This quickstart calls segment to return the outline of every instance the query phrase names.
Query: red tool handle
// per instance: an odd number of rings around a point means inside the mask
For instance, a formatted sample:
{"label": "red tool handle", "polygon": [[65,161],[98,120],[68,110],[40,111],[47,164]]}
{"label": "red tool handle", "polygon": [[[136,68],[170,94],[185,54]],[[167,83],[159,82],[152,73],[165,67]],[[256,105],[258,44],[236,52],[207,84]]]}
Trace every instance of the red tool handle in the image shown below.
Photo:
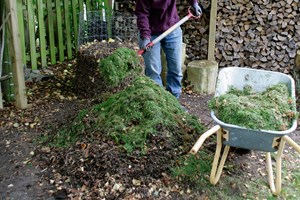
{"label": "red tool handle", "polygon": [[139,56],[145,53],[146,50],[149,49],[154,46],[154,43],[153,42],[149,42],[146,46],[146,48],[144,49],[140,49],[138,52],[138,54]]}

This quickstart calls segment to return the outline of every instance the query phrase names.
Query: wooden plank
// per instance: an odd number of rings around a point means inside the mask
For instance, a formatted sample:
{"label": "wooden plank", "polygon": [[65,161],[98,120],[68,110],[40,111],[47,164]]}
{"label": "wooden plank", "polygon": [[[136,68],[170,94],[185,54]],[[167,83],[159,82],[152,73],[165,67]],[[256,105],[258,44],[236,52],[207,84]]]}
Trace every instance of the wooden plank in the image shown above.
{"label": "wooden plank", "polygon": [[51,64],[56,64],[56,53],[55,49],[56,47],[55,43],[54,26],[54,19],[53,19],[55,15],[53,11],[53,1],[51,0],[47,0],[47,14],[48,18],[47,19],[48,27],[48,31],[47,35],[49,36],[49,41],[48,48],[50,52],[50,56]]}
{"label": "wooden plank", "polygon": [[[2,33],[1,38],[0,55],[0,77],[2,76],[3,68],[2,64],[3,64],[4,53],[5,41],[5,27],[6,23],[4,19],[5,15],[4,11],[6,10],[4,8],[3,10],[3,5],[0,5],[0,18],[2,25],[1,23],[0,33]],[[0,109],[3,109],[3,105],[2,92],[2,83],[0,79]]]}
{"label": "wooden plank", "polygon": [[22,53],[22,59],[23,63],[26,63],[26,53],[25,36],[24,22],[23,5],[23,1],[21,0],[17,0],[17,6],[18,20],[20,36],[21,47]]}
{"label": "wooden plank", "polygon": [[86,3],[86,10],[89,11],[92,9],[91,2],[91,0],[87,0]]}
{"label": "wooden plank", "polygon": [[105,13],[107,17],[106,16],[107,20],[107,27],[108,37],[111,38],[112,38],[112,19],[111,6],[108,1],[109,0],[104,0],[104,3]]}
{"label": "wooden plank", "polygon": [[209,33],[208,50],[208,60],[213,61],[211,60],[215,60],[214,54],[215,48],[216,29],[216,25],[217,11],[217,0],[211,0],[211,5],[210,18]]}
{"label": "wooden plank", "polygon": [[74,37],[75,49],[77,52],[78,48],[78,15],[77,10],[78,4],[78,0],[73,0],[72,3],[73,24],[74,32]]}
{"label": "wooden plank", "polygon": [[108,5],[112,10],[113,8],[113,0],[108,0]]}
{"label": "wooden plank", "polygon": [[64,45],[63,36],[62,23],[63,23],[62,19],[61,2],[60,0],[56,0],[56,13],[57,23],[58,39],[58,47],[59,55],[59,59],[61,62],[64,61]]}
{"label": "wooden plank", "polygon": [[20,42],[19,26],[18,21],[17,8],[16,1],[14,1],[6,0],[8,6],[11,14],[11,21],[10,19],[9,25],[13,38],[13,44],[10,49],[11,49],[12,55],[14,57],[12,65],[13,69],[13,77],[16,103],[16,107],[20,109],[24,109],[28,107],[27,100],[24,73],[22,59],[22,54]]}
{"label": "wooden plank", "polygon": [[47,62],[46,47],[46,38],[45,29],[44,14],[44,10],[43,1],[37,1],[37,10],[38,14],[37,18],[38,22],[39,38],[40,51],[41,57],[41,67],[43,68],[47,66]]}
{"label": "wooden plank", "polygon": [[35,32],[35,24],[34,15],[33,0],[27,0],[27,10],[28,20],[29,38],[30,48],[30,52],[31,68],[33,69],[37,69],[37,62],[36,49]]}
{"label": "wooden plank", "polygon": [[83,12],[84,9],[83,5],[83,3],[84,5],[83,0],[79,0],[79,12]]}
{"label": "wooden plank", "polygon": [[64,0],[64,10],[65,14],[64,15],[65,23],[66,39],[67,53],[67,57],[68,59],[72,59],[72,49],[71,32],[71,25],[70,21],[69,4],[69,0]]}

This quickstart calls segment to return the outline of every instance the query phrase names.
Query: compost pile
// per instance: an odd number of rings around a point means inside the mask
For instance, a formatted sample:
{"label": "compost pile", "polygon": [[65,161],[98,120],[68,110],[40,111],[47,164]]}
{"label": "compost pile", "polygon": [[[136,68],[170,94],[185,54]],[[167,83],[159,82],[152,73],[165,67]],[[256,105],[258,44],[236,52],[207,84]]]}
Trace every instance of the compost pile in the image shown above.
{"label": "compost pile", "polygon": [[209,103],[209,107],[214,110],[217,117],[222,121],[226,123],[240,126],[255,130],[262,130],[283,131],[289,129],[291,126],[292,122],[297,116],[295,100],[290,95],[289,90],[287,85],[283,83],[281,83],[268,87],[264,92],[255,92],[252,87],[247,85],[241,90],[231,87],[227,93],[213,98]]}
{"label": "compost pile", "polygon": [[[45,166],[51,166],[54,173],[53,180],[61,180],[55,182],[57,188],[64,189],[70,197],[101,198],[111,199],[127,197],[134,193],[139,193],[147,197],[152,196],[154,191],[148,191],[149,186],[160,179],[171,181],[169,177],[173,168],[179,164],[178,160],[186,155],[204,129],[202,125],[196,117],[185,112],[181,107],[177,99],[171,94],[144,75],[135,75],[131,83],[122,90],[111,94],[101,102],[97,103],[90,107],[80,111],[74,119],[53,133],[45,135],[41,138],[43,143],[40,153]],[[130,53],[131,49],[119,48],[98,63],[100,68],[99,72],[105,74],[105,83],[112,85],[119,85],[127,74],[134,75],[133,71],[139,72],[139,69],[130,67],[137,56]],[[108,70],[103,70],[112,68],[119,65],[120,71]]]}
{"label": "compost pile", "polygon": [[[75,94],[82,97],[87,98],[98,96],[102,93],[109,92],[114,92],[122,90],[127,85],[131,82],[133,78],[130,73],[126,74],[126,77],[123,76],[125,72],[137,72],[136,68],[138,68],[141,64],[141,59],[134,55],[136,54],[137,44],[128,42],[121,42],[113,40],[104,41],[96,41],[87,43],[81,46],[80,47],[77,53],[76,65],[74,69],[74,77],[73,81],[74,91]],[[101,65],[106,67],[103,69],[99,64],[116,50],[118,51],[113,55],[115,56]],[[117,80],[110,80],[111,82],[107,84],[107,74],[111,77],[109,79],[117,78]],[[109,70],[113,73],[109,74],[104,72],[102,72]],[[117,73],[122,76],[113,77]],[[127,53],[123,53],[124,50]],[[130,67],[127,70],[126,67]],[[118,71],[121,69],[123,71]]]}

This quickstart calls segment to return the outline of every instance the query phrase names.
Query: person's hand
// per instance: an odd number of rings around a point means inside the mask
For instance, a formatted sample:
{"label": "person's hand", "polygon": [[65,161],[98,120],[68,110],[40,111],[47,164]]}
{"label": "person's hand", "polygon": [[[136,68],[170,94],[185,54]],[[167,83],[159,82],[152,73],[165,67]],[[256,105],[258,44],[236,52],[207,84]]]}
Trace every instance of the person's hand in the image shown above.
{"label": "person's hand", "polygon": [[193,2],[192,8],[193,6],[195,16],[200,17],[198,16],[202,15],[202,10],[198,3],[196,1],[194,4]]}
{"label": "person's hand", "polygon": [[150,39],[148,38],[142,38],[140,42],[140,49],[142,49],[146,51],[148,51],[152,48],[149,46],[148,47],[146,46],[150,43]]}

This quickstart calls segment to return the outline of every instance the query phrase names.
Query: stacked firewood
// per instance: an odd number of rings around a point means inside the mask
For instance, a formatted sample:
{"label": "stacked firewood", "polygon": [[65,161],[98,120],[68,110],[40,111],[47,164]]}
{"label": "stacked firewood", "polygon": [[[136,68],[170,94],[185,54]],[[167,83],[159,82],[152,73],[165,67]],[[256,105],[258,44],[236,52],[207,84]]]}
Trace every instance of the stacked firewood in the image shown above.
{"label": "stacked firewood", "polygon": [[266,0],[258,0],[254,1],[248,0],[233,0],[229,1],[218,1],[217,29],[216,48],[216,59],[221,67],[226,66],[248,66],[254,68],[260,68],[288,73],[293,68],[296,52],[300,45],[300,7],[299,0],[278,0],[274,1]]}
{"label": "stacked firewood", "polygon": [[118,11],[123,12],[134,14],[135,6],[135,1],[133,0],[115,0],[114,6],[114,10]]}
{"label": "stacked firewood", "polygon": [[[215,58],[220,67],[234,66],[245,67],[258,68],[289,73],[294,66],[294,62],[297,50],[300,48],[300,0],[294,0],[229,0],[231,1],[218,0],[216,36]],[[198,0],[203,7],[204,13],[201,19],[190,20],[182,25],[184,42],[187,44],[187,62],[195,60],[207,59],[208,41],[209,33],[210,1]],[[190,4],[186,1],[178,1],[178,7],[180,18],[184,17]],[[122,6],[133,13],[134,9],[134,2],[132,2],[130,7],[128,3]],[[120,1],[119,6],[126,1]]]}
{"label": "stacked firewood", "polygon": [[[203,9],[203,14],[200,19],[198,18],[193,18],[184,23],[181,27],[183,31],[183,41],[187,46],[186,52],[187,56],[186,62],[188,62],[194,60],[202,60],[207,59],[208,47],[208,42],[209,20],[209,13],[210,9],[209,5],[210,1],[199,1]],[[185,17],[188,13],[188,9],[191,9],[190,4],[186,1],[178,1],[178,5],[177,5],[180,18],[181,18]]]}

